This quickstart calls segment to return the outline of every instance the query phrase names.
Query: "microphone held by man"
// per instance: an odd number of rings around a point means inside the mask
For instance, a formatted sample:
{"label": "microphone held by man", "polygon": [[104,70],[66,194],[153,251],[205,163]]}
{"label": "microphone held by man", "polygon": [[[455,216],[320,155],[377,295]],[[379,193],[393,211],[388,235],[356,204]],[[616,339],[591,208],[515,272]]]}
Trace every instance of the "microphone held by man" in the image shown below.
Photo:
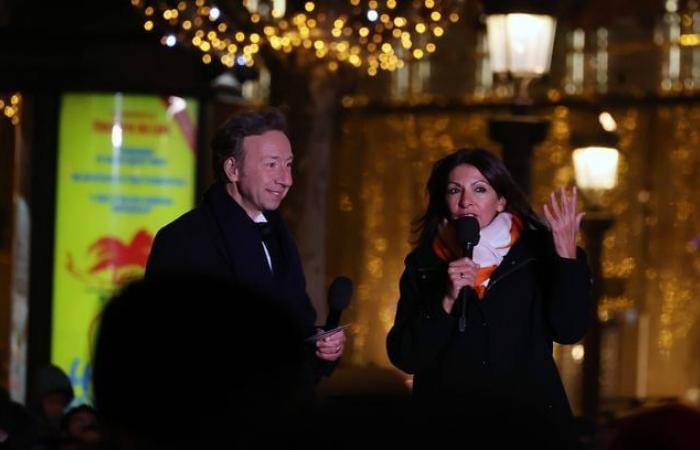
{"label": "microphone held by man", "polygon": [[344,276],[338,276],[329,286],[327,298],[328,304],[328,314],[325,325],[319,331],[315,336],[311,336],[307,340],[313,342],[315,341],[319,358],[326,359],[325,357],[333,358],[335,354],[342,354],[346,337],[344,331],[345,326],[340,326],[340,319],[343,311],[350,303],[354,288],[352,280]]}
{"label": "microphone held by man", "polygon": [[353,282],[350,278],[343,276],[339,276],[332,282],[328,290],[328,295],[327,299],[328,303],[328,314],[324,330],[327,331],[337,327],[340,323],[340,318],[343,310],[349,306],[353,294],[354,288]]}

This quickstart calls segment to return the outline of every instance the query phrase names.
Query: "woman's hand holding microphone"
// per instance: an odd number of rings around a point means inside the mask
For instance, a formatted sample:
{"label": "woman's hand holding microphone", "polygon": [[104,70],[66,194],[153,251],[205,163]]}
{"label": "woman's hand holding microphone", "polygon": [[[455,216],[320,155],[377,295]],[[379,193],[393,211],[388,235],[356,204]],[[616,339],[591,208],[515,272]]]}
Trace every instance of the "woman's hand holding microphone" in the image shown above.
{"label": "woman's hand holding microphone", "polygon": [[466,286],[474,286],[479,266],[468,257],[463,257],[449,263],[447,273],[448,276],[446,293],[443,299],[442,305],[446,313],[450,314],[462,288]]}

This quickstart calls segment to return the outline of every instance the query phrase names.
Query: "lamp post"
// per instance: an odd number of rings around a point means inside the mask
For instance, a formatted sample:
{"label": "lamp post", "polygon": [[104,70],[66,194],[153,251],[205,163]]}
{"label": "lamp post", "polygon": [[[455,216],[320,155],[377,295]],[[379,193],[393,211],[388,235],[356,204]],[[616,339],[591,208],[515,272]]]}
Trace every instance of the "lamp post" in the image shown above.
{"label": "lamp post", "polygon": [[526,114],[526,107],[530,102],[528,94],[528,87],[531,82],[549,72],[556,26],[556,20],[551,11],[543,8],[543,4],[552,2],[505,2],[486,2],[486,22],[490,62],[492,72],[500,76],[510,76],[516,84],[518,90],[512,115],[489,119],[489,137],[500,143],[503,151],[503,160],[517,182],[527,195],[530,191],[530,159],[534,146],[545,140],[549,127],[549,119]]}
{"label": "lamp post", "polygon": [[489,52],[492,71],[497,74],[510,75],[519,82],[517,99],[527,102],[528,96],[527,87],[531,81],[548,73],[550,69],[554,38],[556,26],[556,20],[552,15],[530,12],[530,9],[513,9],[499,10],[495,9],[486,18]]}
{"label": "lamp post", "polygon": [[593,282],[592,290],[593,312],[592,324],[584,339],[584,354],[582,380],[582,415],[595,422],[598,416],[600,403],[600,382],[601,326],[598,314],[598,307],[603,294],[602,249],[605,232],[613,225],[614,220],[611,214],[605,210],[603,202],[605,193],[613,189],[617,184],[619,153],[616,147],[618,139],[615,133],[616,124],[608,112],[599,115],[599,122],[603,128],[597,127],[598,131],[593,133],[573,133],[571,140],[574,150],[572,154],[574,166],[576,183],[582,194],[587,213],[582,222],[582,229],[590,262]]}

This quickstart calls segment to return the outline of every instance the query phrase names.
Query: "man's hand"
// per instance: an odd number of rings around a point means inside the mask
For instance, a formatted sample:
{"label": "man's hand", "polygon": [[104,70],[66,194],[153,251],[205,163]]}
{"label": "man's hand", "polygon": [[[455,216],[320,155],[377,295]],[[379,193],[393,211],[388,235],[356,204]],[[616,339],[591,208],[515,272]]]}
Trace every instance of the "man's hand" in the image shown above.
{"label": "man's hand", "polygon": [[[339,331],[323,338],[317,340],[316,343],[317,348],[316,355],[319,358],[325,361],[336,361],[341,357],[344,350],[344,345],[346,338],[344,330],[339,330]],[[322,332],[323,330],[318,329],[318,332]]]}

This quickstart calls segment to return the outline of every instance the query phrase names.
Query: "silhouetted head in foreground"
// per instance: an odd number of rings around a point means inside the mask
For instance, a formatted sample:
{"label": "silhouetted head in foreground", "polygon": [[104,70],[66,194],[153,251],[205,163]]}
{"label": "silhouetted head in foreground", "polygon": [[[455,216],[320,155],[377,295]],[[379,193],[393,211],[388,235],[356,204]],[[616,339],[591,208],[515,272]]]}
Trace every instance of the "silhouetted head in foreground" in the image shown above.
{"label": "silhouetted head in foreground", "polygon": [[295,322],[283,307],[242,289],[202,279],[162,279],[136,282],[126,287],[108,303],[102,314],[94,350],[94,396],[105,439],[113,447],[124,448],[247,448],[278,439],[302,417],[309,399],[309,384],[304,362],[303,337]]}
{"label": "silhouetted head in foreground", "polygon": [[615,426],[614,433],[611,441],[606,450],[691,450],[700,448],[700,410],[680,404],[670,404],[642,411],[621,419]]}

